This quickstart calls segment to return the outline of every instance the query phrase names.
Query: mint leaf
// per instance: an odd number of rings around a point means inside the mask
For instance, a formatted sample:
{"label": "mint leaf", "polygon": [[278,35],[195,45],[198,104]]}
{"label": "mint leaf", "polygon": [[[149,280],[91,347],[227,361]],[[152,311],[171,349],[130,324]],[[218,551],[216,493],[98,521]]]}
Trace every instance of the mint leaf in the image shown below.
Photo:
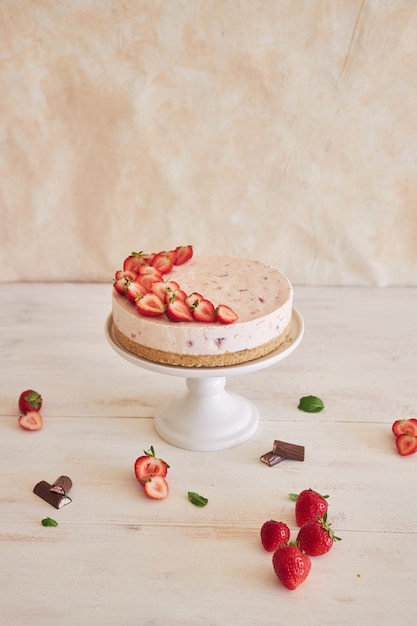
{"label": "mint leaf", "polygon": [[58,522],[53,519],[49,517],[42,519],[42,525],[45,526],[49,526],[56,527],[58,526]]}
{"label": "mint leaf", "polygon": [[323,401],[319,398],[315,396],[309,395],[311,396],[306,396],[301,398],[299,402],[298,409],[307,412],[311,413],[315,413],[319,412],[324,409],[324,405]]}
{"label": "mint leaf", "polygon": [[203,507],[208,503],[208,499],[194,492],[188,492],[188,498],[190,502],[196,506]]}

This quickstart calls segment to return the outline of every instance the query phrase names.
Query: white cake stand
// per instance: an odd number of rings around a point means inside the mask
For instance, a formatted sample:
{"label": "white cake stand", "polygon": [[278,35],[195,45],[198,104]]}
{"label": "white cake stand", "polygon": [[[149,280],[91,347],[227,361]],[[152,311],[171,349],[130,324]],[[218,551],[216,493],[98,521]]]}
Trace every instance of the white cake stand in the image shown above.
{"label": "white cake stand", "polygon": [[226,377],[251,373],[273,365],[287,357],[299,346],[304,333],[304,322],[299,312],[293,308],[291,333],[289,339],[276,350],[268,355],[246,363],[230,366],[210,368],[194,368],[159,364],[137,356],[129,352],[116,340],[113,330],[112,314],[108,316],[106,323],[106,336],[114,350],[127,361],[142,368],[158,373],[186,378],[186,390],[156,409],[154,420],[155,429],[162,438],[180,448],[197,451],[211,451],[225,449],[239,444],[250,438],[257,430],[259,419],[258,411],[252,402],[239,394],[225,390]]}

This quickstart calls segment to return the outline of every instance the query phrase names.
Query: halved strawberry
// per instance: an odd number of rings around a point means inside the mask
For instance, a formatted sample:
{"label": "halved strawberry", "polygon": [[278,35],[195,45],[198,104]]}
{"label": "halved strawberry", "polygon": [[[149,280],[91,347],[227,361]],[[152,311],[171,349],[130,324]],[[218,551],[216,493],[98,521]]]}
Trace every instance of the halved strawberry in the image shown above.
{"label": "halved strawberry", "polygon": [[138,282],[144,287],[147,292],[151,292],[152,284],[158,280],[160,279],[155,279],[152,274],[142,274],[144,275],[139,275],[137,279],[135,280]]}
{"label": "halved strawberry", "polygon": [[166,477],[169,465],[161,459],[157,459],[152,445],[148,451],[144,450],[144,454],[137,458],[134,465],[134,469],[136,478],[143,486],[151,477],[158,476]]}
{"label": "halved strawberry", "polygon": [[21,427],[26,430],[32,430],[30,431],[40,430],[42,427],[42,418],[41,414],[37,411],[32,410],[28,412],[24,415],[22,415],[18,418],[18,422]]}
{"label": "halved strawberry", "polygon": [[138,272],[141,266],[145,264],[149,264],[148,255],[145,255],[141,252],[132,252],[132,254],[126,258],[123,265],[123,269]]}
{"label": "halved strawberry", "polygon": [[130,270],[117,270],[115,274],[115,280],[120,280],[118,279],[124,278],[132,280],[136,279],[137,275],[137,272]]}
{"label": "halved strawberry", "polygon": [[238,315],[227,305],[221,304],[216,308],[216,319],[221,323],[225,324],[229,324],[234,322],[238,319]]}
{"label": "halved strawberry", "polygon": [[126,287],[125,295],[128,300],[133,303],[139,298],[145,295],[148,291],[143,285],[136,280],[130,281]]}
{"label": "halved strawberry", "polygon": [[160,274],[165,274],[171,271],[173,267],[173,263],[168,255],[164,252],[159,252],[161,253],[156,254],[152,261],[151,265],[157,269],[162,273]]}
{"label": "halved strawberry", "polygon": [[215,322],[216,318],[215,308],[211,301],[203,298],[203,299],[198,300],[197,304],[192,308],[192,314],[195,320],[200,322],[211,323]]}
{"label": "halved strawberry", "polygon": [[177,290],[180,289],[179,284],[175,281],[166,281],[160,280],[153,283],[150,290],[162,300],[164,300],[165,294],[169,289],[172,293]]}
{"label": "halved strawberry", "polygon": [[164,254],[169,257],[172,262],[175,266],[177,258],[177,250],[175,249],[173,250],[165,251]]}
{"label": "halved strawberry", "polygon": [[174,294],[166,305],[166,314],[168,318],[172,321],[177,322],[186,322],[193,321],[193,316],[187,304],[183,300],[177,299]]}
{"label": "halved strawberry", "polygon": [[125,296],[126,290],[129,285],[131,281],[131,279],[123,277],[116,279],[113,284],[113,285],[118,294]]}
{"label": "halved strawberry", "polygon": [[156,267],[149,265],[142,265],[139,269],[138,275],[140,276],[145,275],[149,276],[150,275],[155,280],[161,280],[163,279],[163,275]]}
{"label": "halved strawberry", "polygon": [[179,288],[172,291],[169,287],[165,292],[164,297],[164,301],[167,305],[173,296],[177,299],[184,301],[186,300],[187,296],[187,295],[184,291]]}
{"label": "halved strawberry", "polygon": [[412,435],[417,436],[417,418],[408,418],[404,419],[397,420],[393,423],[392,428],[392,433],[396,436],[403,434],[408,434]]}
{"label": "halved strawberry", "polygon": [[203,297],[200,293],[196,292],[192,292],[191,294],[187,296],[186,300],[185,300],[191,310],[197,306],[199,302],[199,301],[203,299]]}
{"label": "halved strawberry", "polygon": [[169,494],[169,489],[168,484],[164,477],[160,476],[153,476],[143,486],[145,494],[150,498],[155,499],[162,499],[166,498]]}
{"label": "halved strawberry", "polygon": [[191,245],[188,245],[184,246],[178,246],[176,249],[177,255],[175,263],[175,265],[180,265],[184,263],[190,259],[193,255],[193,249]]}
{"label": "halved strawberry", "polygon": [[397,449],[400,455],[405,456],[413,454],[417,452],[417,436],[410,434],[403,433],[396,437],[396,443]]}
{"label": "halved strawberry", "polygon": [[138,312],[142,315],[152,317],[161,316],[164,312],[165,308],[164,304],[155,294],[151,293],[147,293],[135,301],[135,306]]}

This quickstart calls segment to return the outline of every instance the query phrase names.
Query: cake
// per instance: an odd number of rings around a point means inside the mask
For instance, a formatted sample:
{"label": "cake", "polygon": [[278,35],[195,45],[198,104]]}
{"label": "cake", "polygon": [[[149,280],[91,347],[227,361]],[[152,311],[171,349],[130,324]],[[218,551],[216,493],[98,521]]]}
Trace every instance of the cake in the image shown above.
{"label": "cake", "polygon": [[[269,354],[288,339],[291,327],[293,299],[293,288],[288,279],[279,271],[258,261],[240,259],[225,255],[215,256],[195,256],[191,246],[182,246],[172,251],[149,255],[134,253],[125,259],[123,270],[116,271],[112,300],[112,319],[114,336],[121,346],[137,356],[159,363],[187,367],[211,367],[228,366],[247,362]],[[185,317],[181,317],[183,309]]]}

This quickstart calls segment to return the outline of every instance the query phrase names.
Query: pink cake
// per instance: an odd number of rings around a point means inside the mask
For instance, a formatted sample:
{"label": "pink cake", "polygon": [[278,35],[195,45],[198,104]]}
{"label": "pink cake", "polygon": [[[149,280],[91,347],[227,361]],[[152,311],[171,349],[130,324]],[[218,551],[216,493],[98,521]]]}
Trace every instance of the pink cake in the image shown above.
{"label": "pink cake", "polygon": [[[192,321],[172,321],[167,315],[167,296],[158,314],[141,314],[136,305],[123,293],[113,289],[112,313],[114,334],[119,343],[127,350],[139,356],[156,362],[178,366],[193,367],[211,367],[232,365],[246,362],[266,355],[278,348],[288,337],[291,326],[293,299],[293,288],[288,279],[277,270],[256,261],[235,258],[228,256],[193,256],[181,265],[173,265],[169,272],[163,274],[163,282],[174,281],[180,286],[182,298],[194,292],[211,302],[215,313],[212,321],[198,321],[191,316]],[[225,310],[236,314],[236,320],[231,313],[223,323],[216,317],[218,305],[226,305]],[[146,283],[146,290],[150,290],[151,281]],[[125,278],[126,286],[131,279]],[[188,302],[195,302],[193,297]]]}

